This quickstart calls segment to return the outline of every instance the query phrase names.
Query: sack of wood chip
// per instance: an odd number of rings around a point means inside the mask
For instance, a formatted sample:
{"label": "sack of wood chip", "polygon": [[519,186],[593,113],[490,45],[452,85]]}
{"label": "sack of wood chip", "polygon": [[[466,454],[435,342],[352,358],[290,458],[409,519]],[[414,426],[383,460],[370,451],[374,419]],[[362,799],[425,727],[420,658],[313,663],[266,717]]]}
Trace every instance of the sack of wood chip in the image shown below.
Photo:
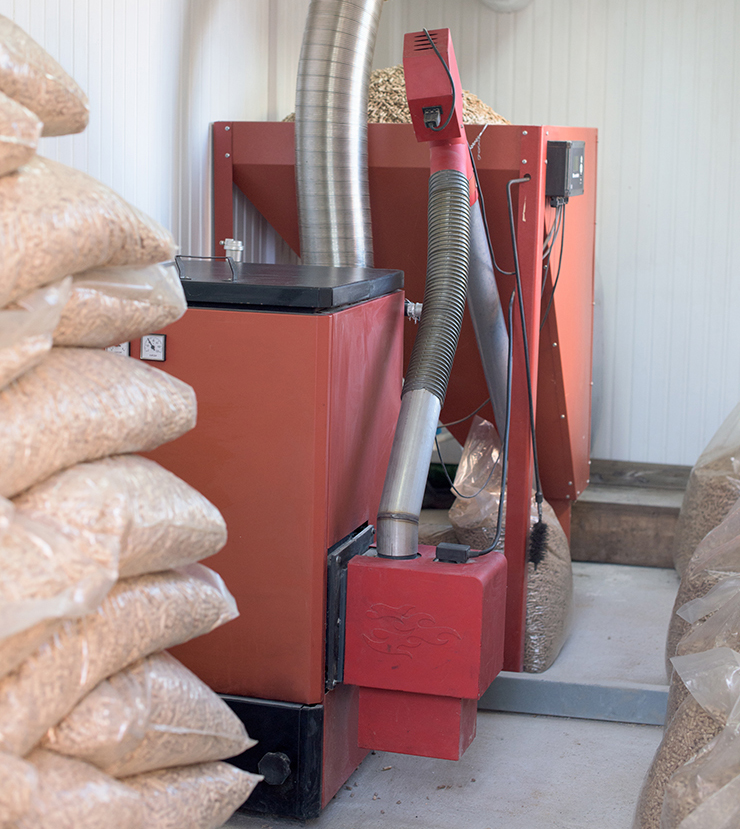
{"label": "sack of wood chip", "polygon": [[89,557],[86,552],[55,529],[16,512],[15,518],[0,540],[0,640],[8,638],[45,620],[80,617],[92,611],[98,606],[117,579],[117,560],[115,556],[105,561],[102,556],[97,560]]}
{"label": "sack of wood chip", "polygon": [[670,619],[666,642],[666,668],[670,677],[670,658],[675,655],[678,641],[686,635],[691,623],[677,613],[679,609],[696,599],[704,596],[716,585],[727,577],[740,572],[740,501],[737,501],[723,521],[702,540],[684,571],[674,604],[673,612]]}
{"label": "sack of wood chip", "polygon": [[[678,609],[677,614],[690,625],[689,630],[677,644],[676,655],[682,656],[693,653],[698,653],[719,647],[727,647],[740,652],[740,576],[725,578],[713,587],[705,596],[692,600]],[[689,693],[674,669],[671,679],[666,718],[666,724]]]}
{"label": "sack of wood chip", "polygon": [[122,455],[76,465],[59,472],[27,490],[13,501],[18,513],[50,526],[93,555],[98,548],[116,550],[120,578],[179,567],[213,555],[223,547],[228,537],[225,522],[216,507],[195,489],[155,462],[136,455]]}
{"label": "sack of wood chip", "polygon": [[677,571],[682,574],[698,545],[707,534],[721,523],[740,496],[740,404],[737,405],[722,424],[702,453],[692,469],[681,507],[675,533],[674,562]]}
{"label": "sack of wood chip", "polygon": [[735,829],[740,823],[740,725],[735,723],[725,727],[721,733],[671,777],[666,786],[661,818],[660,829]]}
{"label": "sack of wood chip", "polygon": [[226,759],[236,756],[256,744],[248,735],[240,720],[219,696],[173,657],[166,653],[159,653],[143,660],[108,678],[91,691],[66,718],[47,732],[41,746],[90,762],[114,777],[125,777],[158,769]]}
{"label": "sack of wood chip", "polygon": [[633,829],[660,829],[661,814],[667,782],[679,769],[718,735],[726,725],[737,721],[740,695],[740,654],[728,648],[718,648],[709,651],[673,658],[673,665],[690,693],[667,726],[663,738],[647,774],[638,800]]}
{"label": "sack of wood chip", "polygon": [[0,91],[0,176],[13,172],[31,159],[35,154],[42,128],[42,123],[35,114],[18,102],[9,97]]}
{"label": "sack of wood chip", "polygon": [[128,203],[111,189],[84,173],[56,162],[36,156],[18,171],[0,178],[0,290],[0,306],[42,285],[48,284],[68,275],[103,266],[144,266],[172,259],[175,251],[171,234],[156,222]]}
{"label": "sack of wood chip", "polygon": [[10,498],[62,469],[77,463],[111,455],[150,450],[179,436],[196,425],[196,401],[192,388],[176,378],[137,360],[99,350],[54,348],[41,363],[0,392],[0,421],[3,425],[3,439],[0,443],[0,495]]}
{"label": "sack of wood chip", "polygon": [[44,122],[43,135],[48,136],[78,133],[86,128],[89,118],[88,98],[77,84],[48,53],[16,24],[7,17],[0,15],[0,90],[32,111]]}
{"label": "sack of wood chip", "polygon": [[74,276],[70,298],[54,333],[54,345],[92,347],[105,347],[134,339],[157,331],[180,318],[186,312],[187,304],[175,263],[162,263],[140,268],[107,268],[90,270]]}
{"label": "sack of wood chip", "polygon": [[33,292],[12,305],[0,311],[0,390],[38,363],[51,350],[53,339],[52,334],[58,323],[64,306],[69,298],[71,282],[70,277],[66,279]]}
{"label": "sack of wood chip", "polygon": [[30,753],[27,759],[37,772],[38,788],[25,815],[12,824],[14,829],[137,829],[147,827],[146,817],[142,800],[136,791],[85,762],[40,749],[36,749]]}
{"label": "sack of wood chip", "polygon": [[219,829],[241,805],[248,799],[254,788],[263,778],[222,762],[213,762],[151,772],[127,778],[123,781],[141,796],[144,804],[146,829]]}
{"label": "sack of wood chip", "polygon": [[[568,540],[552,508],[543,502],[543,520],[547,527],[544,556],[539,563],[528,562],[527,605],[523,667],[526,672],[542,672],[551,666],[560,652],[569,632],[573,613],[573,591],[572,568]],[[478,549],[486,548],[495,539],[501,490],[500,445],[493,424],[476,416],[466,440],[454,483],[457,497],[448,514],[459,542]],[[530,507],[530,528],[538,519],[537,507],[533,496]],[[503,531],[498,549],[502,551],[505,532],[506,497],[502,515]]]}
{"label": "sack of wood chip", "polygon": [[65,621],[56,630],[51,639],[45,642],[14,671],[0,681],[0,751],[23,756],[40,741],[48,729],[61,721],[98,683],[143,657],[207,633],[238,615],[235,602],[218,575],[197,563],[178,570],[136,577],[118,582],[96,611],[78,620]]}
{"label": "sack of wood chip", "polygon": [[3,827],[25,814],[31,805],[32,800],[37,796],[38,788],[38,776],[35,768],[31,763],[11,755],[0,753],[0,827]]}

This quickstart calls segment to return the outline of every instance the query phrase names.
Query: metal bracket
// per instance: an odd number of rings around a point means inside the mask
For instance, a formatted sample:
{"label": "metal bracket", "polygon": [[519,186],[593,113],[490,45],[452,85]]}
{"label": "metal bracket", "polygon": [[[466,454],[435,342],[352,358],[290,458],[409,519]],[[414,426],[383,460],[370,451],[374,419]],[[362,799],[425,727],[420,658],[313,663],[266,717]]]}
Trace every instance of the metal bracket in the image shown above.
{"label": "metal bracket", "polygon": [[327,616],[326,639],[326,690],[330,691],[337,685],[343,682],[344,672],[345,636],[347,585],[347,565],[351,558],[368,550],[374,539],[374,528],[371,524],[359,528],[328,550],[327,569]]}

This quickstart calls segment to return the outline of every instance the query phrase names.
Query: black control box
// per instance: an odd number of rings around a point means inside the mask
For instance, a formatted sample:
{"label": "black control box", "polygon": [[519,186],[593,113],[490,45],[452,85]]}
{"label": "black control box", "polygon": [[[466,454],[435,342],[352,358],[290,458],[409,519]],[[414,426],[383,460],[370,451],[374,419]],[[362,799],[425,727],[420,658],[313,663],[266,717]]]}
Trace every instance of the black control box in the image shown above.
{"label": "black control box", "polygon": [[585,141],[548,141],[547,148],[546,196],[550,199],[550,205],[567,204],[569,197],[584,194],[584,167]]}

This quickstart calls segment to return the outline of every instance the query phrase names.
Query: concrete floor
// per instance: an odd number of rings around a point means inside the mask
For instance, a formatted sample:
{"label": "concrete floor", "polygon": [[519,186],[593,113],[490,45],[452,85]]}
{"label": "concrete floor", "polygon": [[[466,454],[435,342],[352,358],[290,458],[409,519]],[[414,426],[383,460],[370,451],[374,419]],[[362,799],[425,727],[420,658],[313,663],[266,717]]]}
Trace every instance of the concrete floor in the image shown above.
{"label": "concrete floor", "polygon": [[[479,710],[477,737],[460,762],[452,762],[385,753],[370,754],[317,820],[304,824],[311,829],[375,829],[381,827],[439,829],[593,829],[630,829],[635,803],[644,775],[663,734],[661,727]],[[555,665],[545,674],[562,681],[584,682],[608,680],[664,685],[663,648],[668,621],[678,582],[673,570],[590,563],[574,563],[575,611],[572,634]],[[302,825],[293,821],[237,814],[225,825],[231,829],[279,829]]]}

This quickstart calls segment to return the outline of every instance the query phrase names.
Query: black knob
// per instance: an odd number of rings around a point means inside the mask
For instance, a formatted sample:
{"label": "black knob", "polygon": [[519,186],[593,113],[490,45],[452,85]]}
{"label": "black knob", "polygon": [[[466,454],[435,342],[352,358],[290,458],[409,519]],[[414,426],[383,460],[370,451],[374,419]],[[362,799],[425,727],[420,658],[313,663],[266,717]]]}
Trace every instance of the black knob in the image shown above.
{"label": "black knob", "polygon": [[282,752],[267,752],[260,760],[258,764],[258,771],[264,778],[264,782],[270,785],[282,785],[291,773],[290,758]]}

